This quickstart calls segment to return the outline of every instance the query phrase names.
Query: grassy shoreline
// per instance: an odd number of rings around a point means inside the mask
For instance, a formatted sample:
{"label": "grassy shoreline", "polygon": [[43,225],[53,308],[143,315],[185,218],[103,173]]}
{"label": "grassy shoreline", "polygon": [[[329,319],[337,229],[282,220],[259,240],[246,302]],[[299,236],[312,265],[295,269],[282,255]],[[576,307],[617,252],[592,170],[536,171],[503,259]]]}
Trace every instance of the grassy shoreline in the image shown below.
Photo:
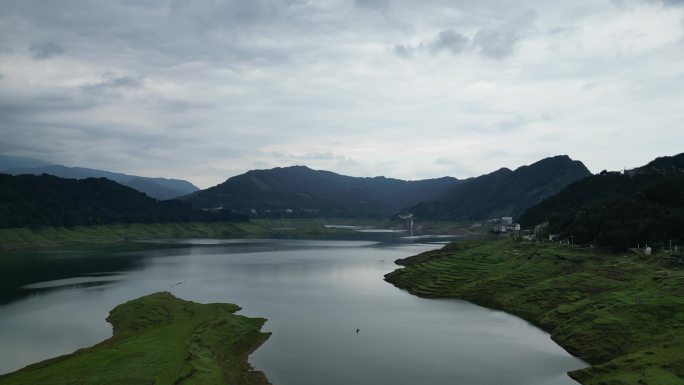
{"label": "grassy shoreline", "polygon": [[36,248],[50,248],[63,246],[109,244],[136,240],[166,238],[215,237],[256,235],[265,235],[269,233],[269,229],[250,222],[228,222],[206,223],[191,222],[192,223],[138,224],[116,224],[96,226],[56,227],[20,228],[0,229],[0,249],[6,250]]}
{"label": "grassy shoreline", "polygon": [[82,349],[70,354],[30,365],[18,371],[0,376],[0,385],[27,384],[79,384],[90,385],[151,384],[227,384],[270,385],[263,373],[253,370],[247,361],[249,355],[268,339],[270,334],[259,331],[266,320],[261,318],[250,318],[233,314],[241,308],[236,305],[219,303],[201,304],[179,299],[167,292],[159,292],[133,300],[114,308],[107,319],[113,326],[113,336],[91,347]]}
{"label": "grassy shoreline", "polygon": [[336,234],[346,232],[339,229],[326,229],[323,225],[312,220],[256,220],[248,222],[204,222],[137,224],[115,224],[95,226],[20,228],[0,229],[0,250],[9,250],[51,248],[66,246],[109,244],[140,240],[174,238],[224,238],[247,237],[265,237],[280,234],[307,235],[315,235]]}
{"label": "grassy shoreline", "polygon": [[403,267],[385,276],[387,281],[418,296],[465,299],[481,305],[505,311],[525,319],[550,333],[551,338],[572,354],[590,363],[591,367],[568,373],[571,377],[585,385],[654,384],[663,385],[684,383],[684,271],[665,256],[642,257],[635,254],[609,254],[557,245],[538,245],[528,242],[517,242],[510,239],[454,242],[444,248],[396,261]]}
{"label": "grassy shoreline", "polygon": [[[226,238],[284,236],[318,236],[348,234],[354,234],[353,230],[341,228],[331,228],[324,225],[352,225],[373,228],[402,228],[403,222],[378,219],[361,218],[357,219],[343,218],[285,218],[281,219],[254,219],[248,222],[200,222],[137,224],[112,224],[97,226],[17,228],[0,229],[0,250],[42,249],[59,247],[109,244],[140,240],[176,238]],[[419,224],[419,230],[426,232],[468,235],[467,226],[461,223],[432,221]]]}

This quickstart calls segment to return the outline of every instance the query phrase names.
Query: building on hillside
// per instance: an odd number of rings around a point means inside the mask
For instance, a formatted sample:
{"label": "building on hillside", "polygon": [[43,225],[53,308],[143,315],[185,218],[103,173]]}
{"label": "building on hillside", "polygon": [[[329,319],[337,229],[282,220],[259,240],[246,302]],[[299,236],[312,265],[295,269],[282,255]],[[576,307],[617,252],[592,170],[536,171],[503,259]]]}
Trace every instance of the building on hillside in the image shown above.
{"label": "building on hillside", "polygon": [[509,224],[504,224],[496,225],[493,230],[500,233],[513,232],[520,231],[521,229],[520,224],[518,223],[513,223]]}
{"label": "building on hillside", "polygon": [[501,219],[501,223],[505,225],[512,225],[513,223],[513,218],[511,217],[502,217]]}

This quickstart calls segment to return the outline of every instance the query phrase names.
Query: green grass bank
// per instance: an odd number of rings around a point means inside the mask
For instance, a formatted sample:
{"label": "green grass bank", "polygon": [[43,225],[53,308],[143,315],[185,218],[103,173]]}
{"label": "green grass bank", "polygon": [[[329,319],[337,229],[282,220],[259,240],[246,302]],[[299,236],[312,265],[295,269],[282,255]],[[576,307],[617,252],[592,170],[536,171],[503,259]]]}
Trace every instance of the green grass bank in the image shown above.
{"label": "green grass bank", "polygon": [[255,220],[247,222],[198,222],[176,223],[138,224],[115,224],[96,226],[17,228],[0,229],[0,250],[4,250],[36,248],[52,248],[64,246],[91,245],[107,244],[150,239],[181,238],[223,238],[246,237],[266,237],[280,234],[307,235],[311,236],[342,233],[346,230],[325,228],[320,221],[305,219],[290,219],[286,220]]}
{"label": "green grass bank", "polygon": [[264,342],[270,334],[259,331],[266,319],[245,317],[233,314],[240,309],[237,305],[216,303],[210,304],[201,304],[179,299],[167,292],[161,292],[142,297],[118,306],[111,311],[107,320],[114,327],[112,337],[92,347],[81,349],[72,354],[50,359],[0,377],[0,385],[27,384],[47,384],[51,385],[74,384],[90,385],[155,384],[163,385],[182,384],[230,384],[263,385],[269,384],[263,373],[252,370],[247,361],[248,355]]}
{"label": "green grass bank", "polygon": [[451,243],[442,249],[395,261],[405,267],[385,275],[387,281],[418,296],[463,299],[488,307],[502,310],[521,317],[549,332],[552,338],[572,354],[590,363],[591,367],[570,372],[571,377],[583,384],[590,385],[667,385],[684,384],[684,273],[679,257],[663,253],[648,257],[629,252],[618,254],[572,248],[555,244],[538,244],[507,239],[489,239]]}
{"label": "green grass bank", "polygon": [[116,224],[96,226],[56,227],[18,228],[0,229],[0,249],[52,248],[63,246],[107,244],[146,239],[203,237],[212,238],[246,236],[250,235],[261,236],[269,234],[271,230],[258,224],[247,222],[227,222],[207,223],[193,222],[191,223],[135,224]]}
{"label": "green grass bank", "polygon": [[[350,225],[371,228],[402,228],[404,222],[388,220],[361,218],[356,219],[344,218],[284,218],[282,219],[254,219],[248,222],[197,222],[142,224],[114,224],[95,226],[16,228],[0,229],[0,250],[51,248],[66,246],[109,244],[140,240],[174,238],[227,238],[283,236],[317,236],[353,234],[354,230],[339,228],[330,228],[325,225]],[[470,235],[465,223],[430,221],[421,223],[416,226],[417,232],[426,233]]]}

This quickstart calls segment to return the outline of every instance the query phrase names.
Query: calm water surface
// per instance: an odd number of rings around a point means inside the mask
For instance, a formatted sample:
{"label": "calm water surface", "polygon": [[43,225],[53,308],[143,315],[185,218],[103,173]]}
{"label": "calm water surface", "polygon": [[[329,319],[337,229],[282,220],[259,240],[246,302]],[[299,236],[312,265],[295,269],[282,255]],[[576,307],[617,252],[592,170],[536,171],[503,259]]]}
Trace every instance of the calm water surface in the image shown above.
{"label": "calm water surface", "polygon": [[0,254],[0,277],[3,281],[0,314],[0,373],[10,372],[31,363],[93,344],[111,336],[111,327],[104,320],[110,310],[118,304],[157,291],[166,290],[181,298],[201,302],[233,302],[243,307],[242,315],[268,318],[263,330],[274,333],[251,357],[252,365],[264,372],[274,385],[343,384],[374,384],[552,385],[575,384],[564,372],[586,366],[550,340],[547,334],[515,317],[460,301],[420,299],[383,282],[383,275],[395,268],[393,260],[440,247],[439,243],[409,243],[338,240],[172,240],[125,249],[64,250],[56,252]]}

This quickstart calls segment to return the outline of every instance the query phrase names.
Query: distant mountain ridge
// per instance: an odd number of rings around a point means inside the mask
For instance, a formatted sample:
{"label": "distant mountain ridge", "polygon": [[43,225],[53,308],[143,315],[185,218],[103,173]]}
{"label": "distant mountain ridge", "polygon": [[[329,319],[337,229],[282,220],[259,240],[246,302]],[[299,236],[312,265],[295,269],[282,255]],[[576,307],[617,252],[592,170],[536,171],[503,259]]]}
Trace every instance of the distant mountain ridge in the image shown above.
{"label": "distant mountain ridge", "polygon": [[160,178],[144,177],[81,167],[69,167],[61,165],[52,164],[34,167],[23,167],[7,169],[2,172],[12,175],[30,174],[35,175],[47,174],[63,178],[77,179],[94,178],[105,178],[135,189],[144,193],[153,198],[161,200],[171,199],[190,194],[199,190],[199,188],[184,180]]}
{"label": "distant mountain ridge", "polygon": [[304,166],[296,166],[266,170],[255,170],[233,177],[214,187],[194,193],[184,198],[196,207],[205,209],[224,208],[249,216],[288,216],[347,217],[352,216],[385,217],[406,210],[423,219],[455,220],[478,219],[500,216],[517,216],[526,208],[559,191],[568,184],[591,174],[581,162],[572,160],[567,156],[556,156],[519,168],[514,171],[504,168],[483,176],[462,180],[449,177],[414,181],[410,181],[381,177],[353,177],[320,170],[313,170]]}
{"label": "distant mountain ridge", "polygon": [[247,219],[227,210],[211,212],[195,209],[189,204],[178,200],[158,201],[141,192],[105,178],[67,179],[45,174],[40,176],[30,175],[22,175],[14,176],[0,173],[0,228],[35,226],[60,226],[96,225],[112,223],[155,223],[201,221],[230,221]]}
{"label": "distant mountain ridge", "polygon": [[407,209],[417,217],[444,220],[477,220],[496,217],[509,216],[516,217],[526,209],[541,200],[555,194],[570,183],[592,175],[582,162],[572,159],[566,155],[560,155],[540,160],[530,165],[520,167],[513,171],[507,168],[502,168],[489,174],[469,179],[455,187],[444,196],[436,201],[422,203]]}
{"label": "distant mountain ridge", "polygon": [[279,215],[346,217],[354,216],[383,217],[395,214],[401,209],[423,201],[435,200],[462,181],[449,177],[414,181],[410,181],[381,177],[364,178],[341,175],[328,171],[314,170],[304,166],[292,166],[267,170],[255,170],[233,177],[218,185],[183,198],[195,207],[210,209],[220,207],[233,210],[242,214],[254,216],[281,216]]}

